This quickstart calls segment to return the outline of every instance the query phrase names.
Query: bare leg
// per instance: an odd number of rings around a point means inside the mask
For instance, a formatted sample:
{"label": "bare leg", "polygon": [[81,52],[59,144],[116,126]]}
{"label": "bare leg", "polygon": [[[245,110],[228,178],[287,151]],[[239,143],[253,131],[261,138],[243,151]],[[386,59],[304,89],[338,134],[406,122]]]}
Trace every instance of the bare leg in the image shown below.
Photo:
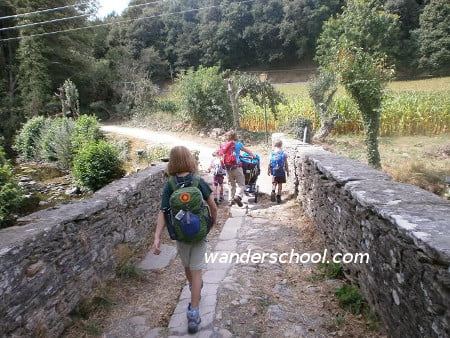
{"label": "bare leg", "polygon": [[195,308],[199,306],[201,290],[202,276],[202,270],[190,270],[191,282],[192,287],[191,290],[191,307]]}
{"label": "bare leg", "polygon": [[281,195],[282,193],[282,183],[279,183],[278,186],[278,195]]}

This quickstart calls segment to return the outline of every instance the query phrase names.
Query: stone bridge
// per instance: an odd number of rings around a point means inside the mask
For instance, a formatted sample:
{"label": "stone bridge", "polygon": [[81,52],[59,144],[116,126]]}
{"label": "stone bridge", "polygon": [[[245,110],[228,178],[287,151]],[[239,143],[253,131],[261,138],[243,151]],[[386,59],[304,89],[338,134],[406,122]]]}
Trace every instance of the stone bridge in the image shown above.
{"label": "stone bridge", "polygon": [[[309,216],[313,219],[325,239],[328,248],[334,252],[362,252],[370,254],[370,264],[345,264],[345,273],[348,278],[358,284],[364,296],[385,325],[391,337],[450,337],[450,203],[414,186],[392,182],[388,176],[356,161],[334,155],[317,147],[286,140],[285,147],[290,155],[290,165],[293,170],[289,184]],[[69,313],[102,283],[114,277],[120,247],[125,245],[137,249],[147,246],[154,229],[161,188],[165,179],[162,165],[158,165],[117,181],[98,191],[86,200],[67,203],[21,218],[21,226],[0,230],[0,337],[57,337],[70,324]],[[227,336],[214,331],[213,323],[218,284],[227,276],[227,266],[212,266],[205,273],[205,288],[202,301],[203,327],[202,337],[216,337]],[[223,251],[235,250],[237,231],[246,223],[245,214],[238,210],[227,222],[219,238]],[[186,290],[181,294],[179,306],[175,309],[169,328],[171,335],[181,335],[186,326],[185,311],[188,296]],[[153,331],[147,337],[159,335]]]}

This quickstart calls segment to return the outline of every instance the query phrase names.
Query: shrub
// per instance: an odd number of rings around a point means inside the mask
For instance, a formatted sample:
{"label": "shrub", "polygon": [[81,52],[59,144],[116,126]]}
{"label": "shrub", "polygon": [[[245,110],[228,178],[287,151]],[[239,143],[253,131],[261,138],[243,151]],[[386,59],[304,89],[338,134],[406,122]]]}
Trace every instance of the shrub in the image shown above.
{"label": "shrub", "polygon": [[359,315],[363,307],[364,302],[362,297],[359,292],[359,290],[357,286],[352,287],[345,283],[342,287],[336,288],[335,292],[335,296],[338,298],[339,306],[344,309],[348,310],[354,314]]}
{"label": "shrub", "polygon": [[13,213],[18,211],[21,205],[23,200],[23,196],[21,191],[18,185],[14,180],[12,169],[5,157],[4,149],[0,147],[0,228],[9,226],[13,224],[14,218]]}
{"label": "shrub", "polygon": [[320,263],[322,264],[318,264],[318,268],[322,271],[323,271],[326,277],[329,278],[335,279],[336,278],[344,278],[343,267],[341,263]]}
{"label": "shrub", "polygon": [[92,115],[81,115],[76,121],[72,135],[72,146],[75,152],[83,146],[84,144],[99,140],[104,139],[104,135],[100,129],[100,126],[97,117]]}
{"label": "shrub", "polygon": [[72,147],[71,136],[74,126],[74,121],[66,118],[58,118],[60,119],[47,120],[46,125],[41,133],[39,145],[39,153],[40,157],[48,161],[56,161],[63,168],[68,169],[71,165],[73,157],[73,151]]}
{"label": "shrub", "polygon": [[232,115],[231,104],[227,92],[227,87],[226,83],[223,79],[224,73],[219,72],[219,67],[214,67],[206,68],[200,66],[197,71],[190,70],[183,74],[177,82],[175,89],[175,94],[179,99],[178,103],[184,114],[185,119],[192,122],[195,126],[203,128],[216,127],[228,127],[232,125]]}
{"label": "shrub", "polygon": [[15,144],[15,148],[21,156],[29,159],[37,156],[39,143],[39,139],[41,132],[45,125],[46,121],[44,117],[40,116],[39,117],[35,117],[27,121],[20,131],[16,139]]}
{"label": "shrub", "polygon": [[306,126],[307,128],[306,137],[306,141],[307,143],[311,143],[312,130],[312,123],[310,119],[303,117],[299,117],[299,118],[292,120],[290,123],[287,131],[291,133],[293,135],[299,140],[303,141],[304,137],[305,129]]}
{"label": "shrub", "polygon": [[167,147],[163,145],[152,145],[147,148],[146,154],[146,158],[148,163],[156,162],[160,162],[162,158],[168,158],[170,153],[170,148]]}
{"label": "shrub", "polygon": [[119,155],[117,149],[109,143],[101,139],[100,141],[87,144],[82,148],[75,155],[73,166],[73,176],[81,185],[93,191],[97,190],[116,179],[120,178],[125,174],[122,168],[123,162],[119,159]]}

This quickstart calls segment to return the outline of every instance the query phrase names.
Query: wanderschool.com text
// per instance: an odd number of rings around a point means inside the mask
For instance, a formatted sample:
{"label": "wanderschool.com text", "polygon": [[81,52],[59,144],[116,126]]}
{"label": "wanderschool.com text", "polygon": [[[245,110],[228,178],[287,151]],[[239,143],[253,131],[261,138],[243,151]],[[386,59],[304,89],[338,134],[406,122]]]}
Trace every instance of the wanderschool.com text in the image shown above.
{"label": "wanderschool.com text", "polygon": [[242,253],[215,252],[209,253],[205,253],[205,259],[206,263],[219,263],[228,264],[232,263],[251,264],[261,264],[265,263],[274,264],[278,263],[287,264],[326,263],[342,263],[347,264],[351,263],[358,264],[366,264],[370,262],[370,257],[368,253],[336,253],[330,256],[326,248],[323,252],[309,253],[298,253],[293,249],[291,249],[290,253],[286,252],[282,253],[273,252],[269,253],[265,252],[253,252],[251,248],[247,251]]}

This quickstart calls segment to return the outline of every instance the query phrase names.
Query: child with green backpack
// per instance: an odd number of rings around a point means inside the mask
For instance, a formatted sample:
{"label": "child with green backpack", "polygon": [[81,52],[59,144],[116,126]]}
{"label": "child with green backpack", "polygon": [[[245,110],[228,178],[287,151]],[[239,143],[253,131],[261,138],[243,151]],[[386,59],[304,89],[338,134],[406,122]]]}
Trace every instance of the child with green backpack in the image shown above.
{"label": "child with green backpack", "polygon": [[202,270],[206,268],[205,255],[207,247],[205,239],[207,234],[216,221],[217,215],[217,208],[213,198],[212,191],[208,184],[200,177],[196,175],[197,169],[197,163],[191,152],[185,146],[177,146],[171,149],[167,168],[169,179],[163,187],[162,198],[152,249],[155,255],[160,255],[160,238],[163,229],[166,225],[171,239],[176,239],[177,250],[185,270],[185,274],[191,289],[191,301],[187,309],[188,329],[189,333],[194,333],[198,331],[198,327],[201,321],[199,311],[200,296],[202,285]]}

